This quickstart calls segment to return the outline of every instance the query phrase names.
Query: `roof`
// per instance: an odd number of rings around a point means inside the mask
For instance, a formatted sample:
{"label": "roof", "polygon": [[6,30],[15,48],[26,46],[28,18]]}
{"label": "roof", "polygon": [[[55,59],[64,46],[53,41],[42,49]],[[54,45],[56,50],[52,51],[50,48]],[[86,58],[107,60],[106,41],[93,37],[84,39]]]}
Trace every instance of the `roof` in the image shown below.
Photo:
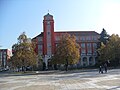
{"label": "roof", "polygon": [[38,37],[43,37],[43,32],[41,32],[41,33],[33,38],[32,39],[32,40],[37,38]]}
{"label": "roof", "polygon": [[43,17],[49,16],[54,17],[50,14],[48,13]]}
{"label": "roof", "polygon": [[[58,31],[53,33],[57,34],[66,33],[72,34],[76,34],[76,33],[84,35],[89,34],[93,34],[97,35],[95,34],[99,35],[100,35],[100,34],[94,31]],[[32,40],[37,38],[38,37],[43,37],[43,32],[40,32],[42,33],[38,35],[33,38],[32,39]]]}
{"label": "roof", "polygon": [[63,32],[59,31],[54,33],[57,33],[55,34],[64,33],[72,33],[70,34],[74,33],[85,34],[95,34],[100,35],[100,34],[94,31],[61,31]]}

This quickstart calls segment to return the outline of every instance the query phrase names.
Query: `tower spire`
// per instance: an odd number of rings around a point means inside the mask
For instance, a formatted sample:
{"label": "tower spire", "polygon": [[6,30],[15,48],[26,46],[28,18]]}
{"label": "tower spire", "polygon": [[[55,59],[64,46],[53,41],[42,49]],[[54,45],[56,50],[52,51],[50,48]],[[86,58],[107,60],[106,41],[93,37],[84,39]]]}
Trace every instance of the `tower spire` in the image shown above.
{"label": "tower spire", "polygon": [[49,10],[48,8],[48,12],[49,14]]}

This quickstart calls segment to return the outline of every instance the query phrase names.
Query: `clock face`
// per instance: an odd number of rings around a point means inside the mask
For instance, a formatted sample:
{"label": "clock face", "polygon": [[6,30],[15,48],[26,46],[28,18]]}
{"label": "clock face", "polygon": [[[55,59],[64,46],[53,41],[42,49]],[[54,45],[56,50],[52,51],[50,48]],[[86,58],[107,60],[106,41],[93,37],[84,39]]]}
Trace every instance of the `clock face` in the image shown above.
{"label": "clock face", "polygon": [[47,23],[48,24],[50,24],[49,20]]}

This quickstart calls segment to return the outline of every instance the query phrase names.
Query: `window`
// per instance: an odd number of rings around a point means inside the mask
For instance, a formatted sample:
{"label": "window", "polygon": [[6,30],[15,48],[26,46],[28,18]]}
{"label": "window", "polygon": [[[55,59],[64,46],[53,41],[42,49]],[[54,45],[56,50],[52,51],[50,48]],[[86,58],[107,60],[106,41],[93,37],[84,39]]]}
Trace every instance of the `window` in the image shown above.
{"label": "window", "polygon": [[48,32],[48,36],[50,33],[51,32]]}
{"label": "window", "polygon": [[51,26],[49,25],[47,25],[47,31],[51,32],[50,31]]}
{"label": "window", "polygon": [[85,56],[83,59],[83,66],[87,66],[87,58]]}
{"label": "window", "polygon": [[97,44],[95,43],[93,43],[93,47],[96,48],[97,48]]}
{"label": "window", "polygon": [[87,43],[87,48],[91,48],[91,43]]}
{"label": "window", "polygon": [[42,54],[42,50],[43,46],[42,45],[38,45],[38,52],[41,56]]}
{"label": "window", "polygon": [[6,59],[6,55],[4,55],[4,59]]}
{"label": "window", "polygon": [[51,43],[48,43],[47,46],[48,49],[51,48]]}
{"label": "window", "polygon": [[94,55],[97,55],[97,50],[96,52],[97,44],[95,43],[93,43],[93,51]]}
{"label": "window", "polygon": [[91,43],[87,43],[87,54],[91,54],[92,52]]}
{"label": "window", "polygon": [[97,38],[98,37],[94,36],[94,40],[97,40]]}
{"label": "window", "polygon": [[76,36],[76,40],[78,41],[79,40],[79,36]]}
{"label": "window", "polygon": [[91,54],[92,52],[92,50],[90,49],[88,49],[88,54]]}
{"label": "window", "polygon": [[42,41],[42,37],[38,37],[38,42],[41,42]]}
{"label": "window", "polygon": [[89,40],[87,41],[91,40],[91,37],[90,36],[86,36],[86,40]]}
{"label": "window", "polygon": [[81,46],[81,48],[85,48],[85,43],[82,43]]}
{"label": "window", "polygon": [[97,40],[97,37],[96,36],[92,36],[92,40]]}
{"label": "window", "polygon": [[85,49],[83,49],[82,48],[81,53],[85,53]]}
{"label": "window", "polygon": [[84,38],[86,37],[82,36],[81,35],[80,40],[84,41],[86,39]]}
{"label": "window", "polygon": [[6,64],[6,59],[4,57],[4,67]]}
{"label": "window", "polygon": [[38,50],[42,50],[42,45],[38,45]]}
{"label": "window", "polygon": [[59,38],[61,37],[57,36],[55,37],[56,41],[59,41],[61,39]]}
{"label": "window", "polygon": [[4,51],[4,54],[6,54],[6,51]]}

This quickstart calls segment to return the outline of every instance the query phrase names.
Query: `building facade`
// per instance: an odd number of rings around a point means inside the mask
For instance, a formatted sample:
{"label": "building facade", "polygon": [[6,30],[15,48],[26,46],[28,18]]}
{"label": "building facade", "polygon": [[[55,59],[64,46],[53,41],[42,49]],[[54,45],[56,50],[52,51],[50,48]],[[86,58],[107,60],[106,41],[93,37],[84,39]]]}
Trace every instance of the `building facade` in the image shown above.
{"label": "building facade", "polygon": [[8,60],[9,60],[11,55],[11,51],[8,49],[0,49],[0,68],[4,68],[3,69],[7,68],[8,64]]}
{"label": "building facade", "polygon": [[72,31],[56,32],[54,30],[54,21],[53,16],[48,13],[48,14],[44,16],[43,25],[43,32],[37,36],[31,40],[36,42],[36,50],[35,48],[36,53],[43,56],[43,59],[47,67],[48,65],[48,59],[50,59],[54,54],[56,45],[59,43],[60,36],[65,34],[67,33],[71,35],[74,35],[76,37],[76,41],[80,46],[81,47],[80,50],[81,57],[79,62],[78,65],[78,66],[82,67],[83,66],[90,66],[88,65],[92,66],[95,65],[96,61],[97,54],[96,51],[98,39],[100,36],[101,35],[94,31]]}

